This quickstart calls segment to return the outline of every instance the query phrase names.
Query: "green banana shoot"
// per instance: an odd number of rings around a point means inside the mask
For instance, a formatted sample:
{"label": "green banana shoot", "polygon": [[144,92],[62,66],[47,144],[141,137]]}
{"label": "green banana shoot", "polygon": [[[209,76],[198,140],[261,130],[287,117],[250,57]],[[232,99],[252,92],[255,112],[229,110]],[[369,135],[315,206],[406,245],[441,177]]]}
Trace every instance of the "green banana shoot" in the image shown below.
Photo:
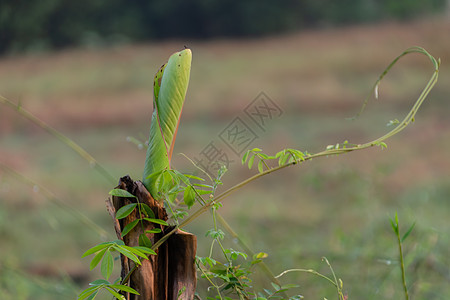
{"label": "green banana shoot", "polygon": [[154,109],[151,122],[148,146],[144,170],[143,179],[144,185],[153,197],[157,197],[157,191],[154,180],[155,176],[165,170],[170,169],[170,164],[175,140],[183,106],[188,86],[189,81],[192,57],[192,53],[189,48],[172,54],[167,63],[160,68],[156,74],[154,80],[154,98],[153,103]]}

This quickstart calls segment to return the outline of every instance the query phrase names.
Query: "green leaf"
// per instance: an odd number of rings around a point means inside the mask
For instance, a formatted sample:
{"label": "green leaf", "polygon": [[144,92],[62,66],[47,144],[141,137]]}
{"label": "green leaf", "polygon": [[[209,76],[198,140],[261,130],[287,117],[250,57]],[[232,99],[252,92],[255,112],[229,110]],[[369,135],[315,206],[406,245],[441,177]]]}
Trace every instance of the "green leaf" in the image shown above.
{"label": "green leaf", "polygon": [[263,169],[263,162],[261,159],[258,163],[258,170],[261,174],[264,170]]}
{"label": "green leaf", "polygon": [[120,197],[131,198],[136,198],[136,196],[132,194],[125,190],[121,189],[114,189],[109,192],[109,195]]}
{"label": "green leaf", "polygon": [[122,233],[122,237],[123,237],[127,234],[138,224],[139,220],[138,218],[137,220],[135,220],[129,223],[123,228]]}
{"label": "green leaf", "polygon": [[140,265],[141,265],[141,263],[138,257],[127,248],[131,248],[127,246],[115,246],[114,249],[119,252],[123,255],[127,257],[137,264]]}
{"label": "green leaf", "polygon": [[184,202],[188,207],[188,208],[192,207],[192,206],[195,202],[195,197],[196,195],[194,190],[192,186],[191,187],[190,185],[185,188],[183,196],[184,198]]}
{"label": "green leaf", "polygon": [[101,265],[101,272],[103,276],[107,279],[111,276],[114,266],[114,260],[110,251],[106,251],[103,257]]}
{"label": "green leaf", "polygon": [[269,156],[268,155],[263,153],[260,153],[258,154],[260,158],[267,160],[269,159],[273,159],[275,157]]}
{"label": "green leaf", "polygon": [[415,226],[415,221],[410,228],[408,230],[403,236],[401,239],[401,242],[403,242],[410,234]]}
{"label": "green leaf", "polygon": [[279,164],[280,166],[286,164],[286,162],[290,156],[290,155],[291,154],[288,153],[284,154],[281,158],[280,156]]}
{"label": "green leaf", "polygon": [[268,254],[264,252],[260,252],[256,254],[252,257],[255,259],[260,259],[268,257]]}
{"label": "green leaf", "polygon": [[155,233],[159,233],[163,231],[159,228],[154,228],[150,230],[146,230],[145,233],[149,233],[150,234]]}
{"label": "green leaf", "polygon": [[[123,246],[122,250],[126,250],[128,253],[132,253],[136,258],[137,262],[138,260],[140,265],[141,264],[138,257],[139,255],[141,258],[148,259],[147,255],[141,251],[136,248],[137,247]],[[145,248],[147,247],[142,247]]]}
{"label": "green leaf", "polygon": [[148,248],[152,247],[152,243],[150,239],[149,239],[145,233],[139,235],[139,245],[145,247],[150,247]]}
{"label": "green leaf", "polygon": [[154,223],[163,225],[168,226],[168,223],[165,221],[160,219],[148,218],[144,218],[145,221],[146,219],[146,221]]}
{"label": "green leaf", "polygon": [[93,286],[104,285],[108,285],[111,283],[108,281],[103,279],[99,279],[97,280],[96,280],[92,282],[89,283],[89,285]]}
{"label": "green leaf", "polygon": [[282,150],[277,153],[276,152],[275,158],[279,158],[285,154],[286,150],[284,150],[286,149]]}
{"label": "green leaf", "polygon": [[178,177],[178,180],[183,182],[185,185],[189,185],[190,183],[189,178],[183,174],[176,170],[173,170],[174,175]]}
{"label": "green leaf", "polygon": [[174,184],[173,179],[169,171],[168,170],[164,170],[157,179],[155,183],[156,186],[158,190],[158,192],[167,192],[171,187]]}
{"label": "green leaf", "polygon": [[83,300],[88,298],[89,297],[93,297],[89,299],[91,299],[95,298],[99,290],[102,286],[93,286],[91,287],[86,289],[82,291],[79,295],[77,299],[79,300]]}
{"label": "green leaf", "polygon": [[128,286],[117,284],[110,284],[112,285],[108,285],[112,288],[113,288],[130,293],[137,294],[135,295],[140,295],[136,290]]}
{"label": "green leaf", "polygon": [[225,236],[225,233],[220,229],[214,230],[216,229],[211,229],[206,232],[205,236],[209,236],[213,238],[214,239],[219,239],[223,240]]}
{"label": "green leaf", "polygon": [[111,243],[118,245],[125,245],[124,241],[122,240],[116,239],[118,240],[116,240]]}
{"label": "green leaf", "polygon": [[301,287],[297,284],[284,284],[286,285],[282,285],[281,289],[288,289]]}
{"label": "green leaf", "polygon": [[255,157],[255,155],[252,155],[249,160],[248,163],[248,168],[251,169],[253,165]]}
{"label": "green leaf", "polygon": [[95,246],[87,250],[82,256],[82,258],[86,257],[87,256],[95,253],[105,248],[109,247],[112,243],[113,242],[106,242]]}
{"label": "green leaf", "polygon": [[192,175],[188,174],[184,174],[184,176],[188,177],[188,178],[201,181],[205,181],[205,179]]}
{"label": "green leaf", "polygon": [[248,158],[250,151],[249,149],[248,151],[246,151],[242,158],[242,164],[243,166],[246,162]]}
{"label": "green leaf", "polygon": [[155,218],[155,215],[153,211],[148,205],[144,203],[140,203],[141,207],[142,210],[146,213],[148,217],[153,218]]}
{"label": "green leaf", "polygon": [[144,169],[143,182],[150,194],[155,197],[157,193],[157,189],[147,177],[152,173],[167,169],[170,169],[170,162],[182,109],[189,81],[191,65],[192,54],[190,49],[185,49],[181,51],[173,54],[169,59],[165,67],[161,68],[155,76],[154,85],[154,110],[150,127],[149,142]]}
{"label": "green leaf", "polygon": [[116,219],[122,219],[126,217],[136,208],[137,204],[138,203],[133,203],[121,207],[116,213]]}
{"label": "green leaf", "polygon": [[271,284],[277,292],[278,289],[279,291],[281,287],[277,284],[272,282],[271,283]]}
{"label": "green leaf", "polygon": [[211,189],[213,189],[213,186],[204,184],[193,184],[193,186],[199,187],[203,187]]}
{"label": "green leaf", "polygon": [[148,247],[134,246],[136,247],[132,247],[132,248],[137,250],[145,254],[157,255],[157,253],[155,251]]}
{"label": "green leaf", "polygon": [[181,295],[185,292],[186,288],[186,286],[184,286],[178,291],[177,296],[177,300],[181,298]]}
{"label": "green leaf", "polygon": [[91,261],[90,266],[90,270],[93,270],[98,264],[105,253],[108,249],[109,248],[104,248],[104,249],[98,252]]}
{"label": "green leaf", "polygon": [[115,297],[120,300],[125,300],[125,297],[114,290],[113,288],[106,286],[105,288]]}
{"label": "green leaf", "polygon": [[391,221],[390,219],[391,225],[394,231],[397,235],[399,234],[398,227],[398,221],[397,223],[393,222],[395,221],[391,219]]}
{"label": "green leaf", "polygon": [[211,190],[200,190],[198,189],[196,190],[199,195],[211,194]]}

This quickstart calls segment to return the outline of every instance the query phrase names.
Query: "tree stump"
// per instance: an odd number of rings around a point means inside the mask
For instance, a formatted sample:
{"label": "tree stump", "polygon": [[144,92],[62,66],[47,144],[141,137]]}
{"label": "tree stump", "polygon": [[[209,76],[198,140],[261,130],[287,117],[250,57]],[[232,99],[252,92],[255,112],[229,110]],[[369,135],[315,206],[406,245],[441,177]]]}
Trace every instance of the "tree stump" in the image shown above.
{"label": "tree stump", "polygon": [[[156,251],[158,255],[151,255],[148,260],[143,259],[141,265],[130,275],[129,286],[140,292],[140,296],[126,293],[124,295],[127,300],[175,300],[179,299],[188,300],[193,300],[196,287],[196,278],[195,259],[197,243],[195,235],[177,229]],[[153,211],[157,219],[167,220],[168,216],[165,210],[150,194],[140,181],[133,181],[128,175],[119,179],[119,184],[116,188],[126,190],[138,198],[112,197],[112,203],[116,211],[125,205],[138,202],[147,204]],[[145,221],[143,228],[139,225],[134,227],[128,234],[121,238],[121,232],[126,225],[140,218],[138,210],[136,209],[124,219],[116,220],[114,212],[115,227],[118,237],[123,240],[126,245],[131,247],[139,245],[139,236],[146,231],[156,228],[161,228],[161,233],[146,234],[150,241],[154,244],[174,228]],[[121,277],[123,278],[134,268],[134,262],[121,254]]]}

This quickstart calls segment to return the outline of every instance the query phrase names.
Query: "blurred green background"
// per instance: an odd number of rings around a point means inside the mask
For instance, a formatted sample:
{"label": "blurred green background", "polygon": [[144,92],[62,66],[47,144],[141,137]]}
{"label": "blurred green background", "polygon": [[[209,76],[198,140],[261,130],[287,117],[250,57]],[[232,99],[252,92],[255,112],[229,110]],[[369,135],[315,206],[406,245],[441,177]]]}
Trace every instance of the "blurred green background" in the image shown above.
{"label": "blurred green background", "polygon": [[[387,150],[375,149],[312,161],[257,181],[225,200],[221,213],[254,251],[268,252],[267,263],[276,275],[289,268],[311,268],[330,273],[320,257],[328,257],[350,299],[401,299],[402,293],[396,241],[389,220],[397,211],[403,232],[416,221],[415,228],[404,244],[409,289],[413,299],[448,299],[450,295],[449,217],[450,207],[450,121],[449,117],[450,73],[447,60],[450,56],[450,23],[446,1],[340,1],[244,1],[188,2],[120,1],[65,1],[48,0],[39,2],[1,2],[0,9],[0,94],[16,102],[84,147],[116,178],[128,174],[136,180],[141,178],[145,152],[126,140],[130,136],[146,140],[152,109],[152,82],[154,74],[172,53],[188,46],[194,51],[191,80],[173,158],[173,166],[184,172],[193,172],[193,167],[179,152],[195,159],[211,141],[225,150],[233,162],[224,178],[223,190],[255,173],[239,163],[240,159],[219,139],[219,134],[238,116],[248,124],[259,137],[248,147],[259,147],[270,154],[287,147],[316,152],[339,142],[363,143],[389,131],[386,125],[390,120],[403,118],[434,71],[425,57],[410,55],[401,60],[380,85],[380,99],[371,101],[365,113],[356,121],[345,120],[355,114],[378,76],[394,57],[410,46],[420,45],[442,60],[440,79],[410,127],[388,142]],[[112,223],[103,203],[113,186],[69,148],[7,107],[0,105],[0,292],[3,299],[73,299],[92,280],[100,276],[99,270],[89,271],[89,258],[80,259],[84,251],[97,243],[115,238]],[[282,278],[283,283],[297,283],[301,287],[294,290],[309,299],[335,298],[332,285],[312,275],[291,273]],[[283,110],[282,115],[267,122],[263,130],[251,123],[244,111],[262,91]],[[212,226],[210,215],[206,214],[187,228],[199,237],[198,256],[208,256],[210,239],[203,236]],[[87,226],[72,208],[86,216],[101,227]],[[256,276],[255,285],[259,290],[268,283]],[[206,296],[206,283],[199,282],[199,293]],[[52,192],[56,198],[47,199],[44,188]],[[230,238],[227,245],[240,250]]]}

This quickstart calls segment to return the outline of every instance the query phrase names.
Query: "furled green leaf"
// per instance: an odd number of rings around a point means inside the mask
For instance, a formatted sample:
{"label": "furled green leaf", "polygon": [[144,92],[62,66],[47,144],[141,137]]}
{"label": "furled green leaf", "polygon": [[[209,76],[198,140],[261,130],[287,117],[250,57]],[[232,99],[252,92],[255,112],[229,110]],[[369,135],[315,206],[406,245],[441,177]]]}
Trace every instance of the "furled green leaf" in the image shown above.
{"label": "furled green leaf", "polygon": [[131,203],[133,204],[129,204],[122,207],[116,212],[116,219],[122,219],[126,217],[136,208],[137,204],[138,203]]}
{"label": "furled green leaf", "polygon": [[109,192],[110,196],[111,195],[119,197],[128,197],[135,198],[137,197],[127,191],[122,189],[114,189]]}
{"label": "furled green leaf", "polygon": [[129,233],[138,223],[139,219],[135,220],[129,223],[123,228],[122,233],[122,237]]}
{"label": "furled green leaf", "polygon": [[103,257],[101,265],[101,272],[103,276],[107,279],[111,276],[114,266],[114,260],[110,251],[106,251]]}
{"label": "furled green leaf", "polygon": [[393,229],[394,233],[398,234],[399,233],[398,230],[398,224],[395,224],[393,220],[391,218],[390,222]]}
{"label": "furled green leaf", "polygon": [[170,163],[175,139],[189,81],[191,65],[192,54],[190,49],[185,49],[181,51],[174,53],[169,59],[165,67],[156,74],[154,82],[154,109],[150,128],[149,143],[144,170],[143,182],[145,186],[149,191],[152,196],[156,197],[157,189],[147,177],[151,174],[162,170],[166,170],[170,169]]}
{"label": "furled green leaf", "polygon": [[149,233],[151,234],[152,233],[159,233],[163,231],[159,228],[154,228],[150,230],[147,230],[144,232]]}

